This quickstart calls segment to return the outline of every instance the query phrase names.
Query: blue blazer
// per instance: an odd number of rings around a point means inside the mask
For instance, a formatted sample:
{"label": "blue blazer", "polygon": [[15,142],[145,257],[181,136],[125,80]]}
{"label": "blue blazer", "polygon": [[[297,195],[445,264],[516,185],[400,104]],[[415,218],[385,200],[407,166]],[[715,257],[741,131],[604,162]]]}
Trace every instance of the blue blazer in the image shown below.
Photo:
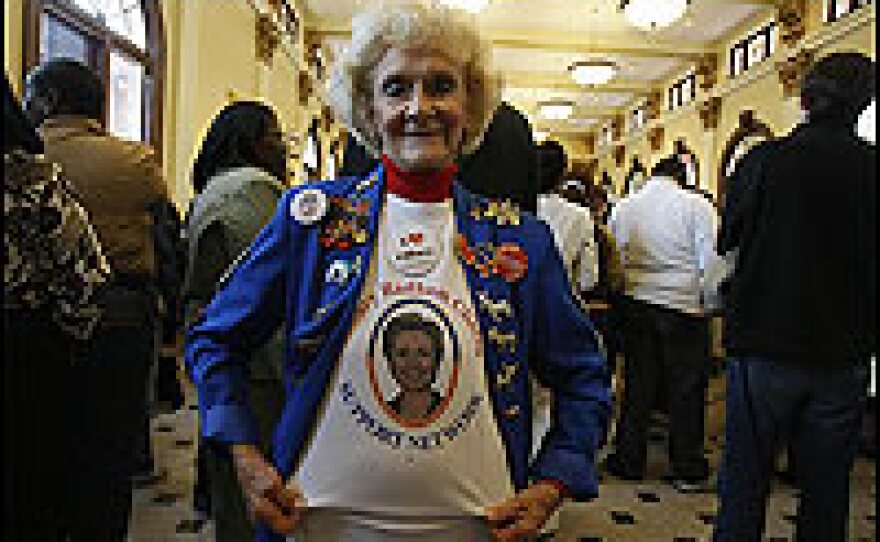
{"label": "blue blazer", "polygon": [[[365,178],[316,183],[291,189],[283,197],[275,215],[223,283],[200,319],[187,331],[185,362],[197,387],[203,436],[228,444],[257,442],[256,426],[248,407],[246,365],[252,351],[283,324],[286,332],[285,361],[286,402],[274,433],[271,461],[284,479],[292,473],[318,418],[321,401],[334,382],[330,381],[350,330],[374,250],[384,191],[384,173],[381,167]],[[471,247],[510,243],[520,247],[529,259],[526,274],[514,282],[493,274],[483,275],[470,265],[463,265],[485,342],[485,363],[494,415],[503,441],[514,487],[521,490],[534,480],[559,480],[576,500],[595,498],[599,489],[594,455],[605,434],[610,410],[610,377],[597,334],[575,301],[549,227],[525,211],[512,223],[480,216],[487,203],[453,183],[453,204],[457,229]],[[330,198],[344,198],[370,206],[364,218],[367,240],[344,248],[326,248],[320,241],[322,221],[307,226],[291,216],[296,195],[304,189],[321,190]],[[529,379],[530,372],[554,392],[553,423],[535,460],[528,464],[532,443],[532,418]],[[479,294],[506,301],[515,310],[512,318],[497,319],[479,303]],[[344,281],[325,281],[327,267],[338,259],[361,262]],[[489,329],[517,336],[513,349],[501,348],[489,338]],[[284,539],[261,526],[255,539],[266,542]]]}

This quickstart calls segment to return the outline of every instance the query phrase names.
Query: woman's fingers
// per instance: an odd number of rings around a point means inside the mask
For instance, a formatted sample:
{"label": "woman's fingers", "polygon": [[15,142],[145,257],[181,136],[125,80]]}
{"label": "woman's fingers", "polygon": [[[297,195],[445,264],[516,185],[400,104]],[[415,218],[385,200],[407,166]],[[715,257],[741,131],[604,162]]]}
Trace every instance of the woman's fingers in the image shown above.
{"label": "woman's fingers", "polygon": [[539,485],[534,485],[522,491],[512,498],[499,505],[486,509],[486,516],[491,528],[494,540],[498,542],[519,542],[523,540],[531,540],[537,536],[540,529],[555,509],[559,499],[548,498],[550,491]]}
{"label": "woman's fingers", "polygon": [[298,523],[298,518],[293,514],[285,513],[280,506],[270,499],[266,497],[251,496],[251,506],[257,519],[267,525],[273,532],[285,535],[292,534]]}
{"label": "woman's fingers", "polygon": [[516,519],[520,507],[517,496],[515,496],[498,505],[486,508],[485,512],[487,520],[492,524],[499,524],[508,523]]}
{"label": "woman's fingers", "polygon": [[272,486],[266,495],[273,500],[289,513],[299,516],[306,509],[307,505],[305,498],[301,491],[295,484],[282,484],[279,479],[279,483]]}
{"label": "woman's fingers", "polygon": [[286,486],[276,470],[254,446],[242,446],[234,448],[233,455],[239,480],[245,494],[249,509],[256,519],[264,523],[278,534],[290,534],[301,520],[306,507],[306,502],[301,492],[294,485]]}

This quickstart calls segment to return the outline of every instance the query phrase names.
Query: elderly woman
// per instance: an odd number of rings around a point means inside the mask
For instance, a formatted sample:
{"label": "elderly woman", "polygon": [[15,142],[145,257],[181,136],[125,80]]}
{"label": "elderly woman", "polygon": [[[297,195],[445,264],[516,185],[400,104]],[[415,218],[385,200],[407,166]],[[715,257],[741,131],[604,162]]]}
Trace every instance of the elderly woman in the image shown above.
{"label": "elderly woman", "polygon": [[[506,204],[478,199],[455,183],[455,158],[476,148],[496,104],[497,85],[488,68],[489,53],[471,26],[452,10],[409,6],[372,11],[354,20],[352,41],[329,84],[330,103],[366,147],[381,158],[381,165],[367,177],[312,184],[294,189],[283,197],[277,213],[232,271],[188,336],[186,360],[198,388],[204,437],[229,446],[246,499],[260,523],[257,540],[340,541],[443,541],[516,540],[534,535],[566,495],[583,501],[597,495],[595,452],[604,433],[609,409],[608,375],[593,328],[574,301],[550,231],[533,217]],[[423,319],[441,330],[444,350],[431,386],[442,398],[425,419],[399,417],[392,405],[397,388],[384,354],[385,328],[405,314]],[[262,458],[246,392],[244,365],[251,351],[283,324],[286,336],[287,401],[275,430],[271,458]],[[533,462],[528,462],[531,445],[530,372],[556,393],[554,423]]]}

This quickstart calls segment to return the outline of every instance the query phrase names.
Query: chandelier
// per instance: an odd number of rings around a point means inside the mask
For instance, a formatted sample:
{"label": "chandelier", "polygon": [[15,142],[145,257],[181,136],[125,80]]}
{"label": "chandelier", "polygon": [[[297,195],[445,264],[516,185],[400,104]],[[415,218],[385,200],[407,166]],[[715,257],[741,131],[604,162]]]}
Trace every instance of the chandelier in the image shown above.
{"label": "chandelier", "polygon": [[484,9],[488,5],[488,0],[443,0],[442,3],[452,8],[459,9],[475,14]]}
{"label": "chandelier", "polygon": [[551,120],[564,120],[571,116],[574,107],[572,101],[558,100],[548,101],[539,104],[539,111],[542,117]]}
{"label": "chandelier", "polygon": [[574,79],[578,84],[585,85],[601,85],[607,83],[617,74],[618,67],[615,63],[605,60],[587,60],[573,63],[568,69]]}
{"label": "chandelier", "polygon": [[619,9],[623,11],[625,18],[634,26],[643,30],[654,30],[668,26],[680,19],[684,14],[692,0],[621,0]]}

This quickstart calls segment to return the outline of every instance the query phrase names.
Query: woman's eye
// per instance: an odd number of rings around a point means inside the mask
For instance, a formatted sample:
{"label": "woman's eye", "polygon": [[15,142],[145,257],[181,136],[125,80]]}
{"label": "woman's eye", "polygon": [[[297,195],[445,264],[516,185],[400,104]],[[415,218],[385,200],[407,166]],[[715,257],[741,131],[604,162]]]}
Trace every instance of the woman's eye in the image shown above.
{"label": "woman's eye", "polygon": [[396,78],[392,78],[383,82],[382,87],[382,94],[387,97],[394,98],[402,97],[406,90],[406,86],[403,80]]}
{"label": "woman's eye", "polygon": [[449,74],[437,74],[430,77],[427,82],[427,86],[430,94],[437,96],[440,95],[445,95],[454,92],[457,86],[457,82],[453,76]]}

